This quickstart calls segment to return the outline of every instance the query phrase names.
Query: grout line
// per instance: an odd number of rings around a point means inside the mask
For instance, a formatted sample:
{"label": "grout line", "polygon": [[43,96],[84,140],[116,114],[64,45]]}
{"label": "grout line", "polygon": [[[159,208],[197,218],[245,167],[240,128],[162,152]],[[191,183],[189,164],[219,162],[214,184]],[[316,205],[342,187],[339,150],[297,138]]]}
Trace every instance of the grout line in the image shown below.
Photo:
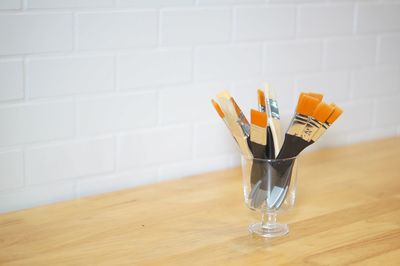
{"label": "grout line", "polygon": [[301,18],[300,14],[300,10],[299,6],[296,5],[295,8],[295,29],[294,36],[295,40],[298,40],[299,34],[300,16]]}
{"label": "grout line", "polygon": [[160,113],[161,97],[160,92],[158,91],[155,92],[156,102],[156,125],[157,127],[162,126],[161,124]]}
{"label": "grout line", "polygon": [[382,36],[378,35],[377,38],[376,43],[375,60],[375,65],[379,65],[380,52],[381,50]]}
{"label": "grout line", "polygon": [[113,136],[114,152],[113,169],[113,173],[117,173],[119,168],[119,158],[120,150],[119,139],[119,135],[117,134]]}
{"label": "grout line", "polygon": [[158,9],[157,13],[158,18],[157,31],[157,45],[158,51],[162,45],[162,19],[163,15],[162,14],[162,10],[160,9]]}
{"label": "grout line", "polygon": [[77,12],[73,12],[72,15],[73,20],[72,23],[72,42],[72,52],[74,52],[78,51],[78,16]]}
{"label": "grout line", "polygon": [[29,183],[27,169],[27,147],[24,145],[22,149],[22,153],[23,167],[22,171],[23,173],[23,186],[21,187],[26,187]]}
{"label": "grout line", "polygon": [[28,6],[28,0],[21,0],[21,10],[23,11],[27,10]]}
{"label": "grout line", "polygon": [[79,138],[78,137],[78,118],[79,114],[78,109],[78,98],[79,97],[75,96],[73,98],[73,139]]}
{"label": "grout line", "polygon": [[23,56],[22,63],[23,67],[22,71],[23,73],[23,84],[24,98],[24,102],[28,102],[30,97],[29,85],[28,82],[28,61],[27,56]]}
{"label": "grout line", "polygon": [[113,91],[119,92],[121,90],[119,80],[119,70],[120,72],[119,66],[120,60],[120,56],[119,52],[116,52],[113,56],[113,65],[114,63],[113,72],[114,77],[113,80]]}
{"label": "grout line", "polygon": [[237,39],[236,33],[237,23],[237,9],[236,7],[232,7],[231,10],[231,26],[230,28],[231,32],[230,36],[232,45]]}
{"label": "grout line", "polygon": [[354,3],[353,18],[353,27],[352,32],[354,36],[357,33],[358,23],[359,7],[358,3],[356,3],[358,2]]}
{"label": "grout line", "polygon": [[191,158],[189,159],[193,159],[196,158],[197,150],[196,139],[197,141],[197,130],[198,130],[197,126],[193,124],[191,127],[192,131],[192,151]]}

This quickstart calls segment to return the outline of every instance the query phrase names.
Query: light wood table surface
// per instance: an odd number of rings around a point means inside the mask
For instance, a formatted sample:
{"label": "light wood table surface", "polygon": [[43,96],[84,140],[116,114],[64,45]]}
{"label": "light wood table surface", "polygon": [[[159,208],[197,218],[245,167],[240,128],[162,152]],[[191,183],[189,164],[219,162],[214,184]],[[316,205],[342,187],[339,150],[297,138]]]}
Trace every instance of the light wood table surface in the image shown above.
{"label": "light wood table surface", "polygon": [[290,223],[290,233],[286,237],[270,240],[253,237],[247,231],[247,225],[261,218],[246,208],[243,201],[241,173],[238,168],[106,194],[0,215],[0,265],[205,265],[381,265],[400,265],[400,137],[325,150],[307,154],[300,161],[299,168],[297,200],[295,209],[281,218]]}

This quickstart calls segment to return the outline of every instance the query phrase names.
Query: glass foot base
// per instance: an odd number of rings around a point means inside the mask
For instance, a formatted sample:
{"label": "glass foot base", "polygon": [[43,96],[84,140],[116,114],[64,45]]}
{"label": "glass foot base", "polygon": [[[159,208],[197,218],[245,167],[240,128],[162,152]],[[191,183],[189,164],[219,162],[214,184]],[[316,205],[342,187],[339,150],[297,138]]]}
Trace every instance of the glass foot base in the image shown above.
{"label": "glass foot base", "polygon": [[283,236],[289,233],[288,224],[267,224],[262,225],[262,223],[256,223],[254,224],[249,225],[249,231],[254,234],[259,236],[264,237],[270,238]]}

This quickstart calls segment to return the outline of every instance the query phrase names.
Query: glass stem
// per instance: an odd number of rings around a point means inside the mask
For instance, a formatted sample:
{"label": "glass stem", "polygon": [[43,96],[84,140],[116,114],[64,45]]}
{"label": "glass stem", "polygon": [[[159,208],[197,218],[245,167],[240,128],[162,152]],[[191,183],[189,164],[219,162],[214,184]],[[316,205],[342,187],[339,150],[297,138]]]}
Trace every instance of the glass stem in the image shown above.
{"label": "glass stem", "polygon": [[267,227],[271,225],[273,225],[277,223],[277,213],[275,212],[269,212],[265,210],[263,210],[262,213],[262,227]]}

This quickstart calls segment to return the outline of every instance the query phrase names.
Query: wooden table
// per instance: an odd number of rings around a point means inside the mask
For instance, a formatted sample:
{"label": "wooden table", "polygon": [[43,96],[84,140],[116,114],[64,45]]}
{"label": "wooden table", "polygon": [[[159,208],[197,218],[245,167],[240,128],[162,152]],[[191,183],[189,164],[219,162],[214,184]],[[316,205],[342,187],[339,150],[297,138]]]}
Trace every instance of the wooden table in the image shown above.
{"label": "wooden table", "polygon": [[270,240],[253,237],[247,232],[247,225],[260,218],[244,206],[240,170],[233,169],[132,189],[16,212],[0,215],[0,265],[9,265],[167,265],[298,265],[302,264],[321,265],[400,265],[400,137],[326,150],[308,154],[300,160],[297,201],[293,211],[282,218],[290,223],[290,233],[286,237]]}

